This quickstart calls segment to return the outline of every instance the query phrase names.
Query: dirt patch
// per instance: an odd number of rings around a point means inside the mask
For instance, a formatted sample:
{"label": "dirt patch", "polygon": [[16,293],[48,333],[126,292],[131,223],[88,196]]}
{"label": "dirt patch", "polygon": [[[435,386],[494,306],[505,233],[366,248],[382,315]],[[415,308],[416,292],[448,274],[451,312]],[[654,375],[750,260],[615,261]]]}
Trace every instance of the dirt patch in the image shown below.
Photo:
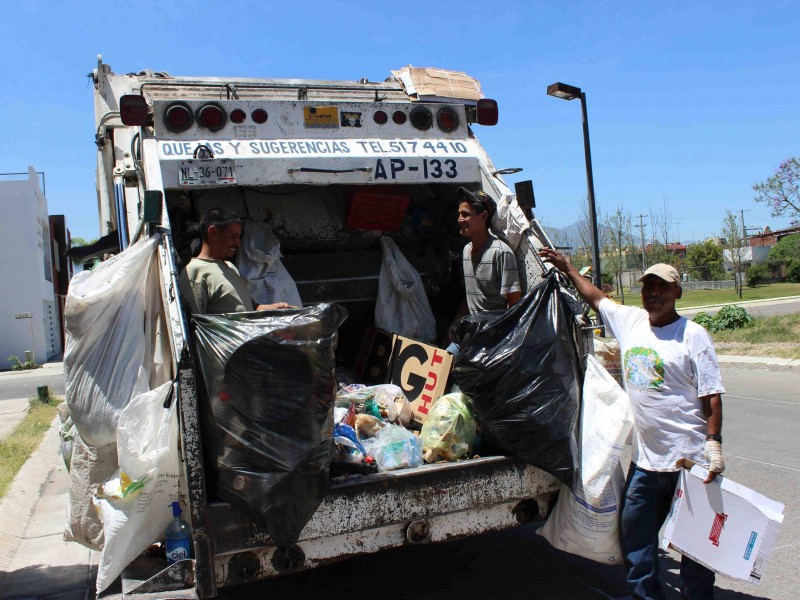
{"label": "dirt patch", "polygon": [[800,343],[775,342],[768,344],[755,344],[740,342],[714,342],[715,349],[718,354],[749,356],[786,358],[791,359],[800,359]]}

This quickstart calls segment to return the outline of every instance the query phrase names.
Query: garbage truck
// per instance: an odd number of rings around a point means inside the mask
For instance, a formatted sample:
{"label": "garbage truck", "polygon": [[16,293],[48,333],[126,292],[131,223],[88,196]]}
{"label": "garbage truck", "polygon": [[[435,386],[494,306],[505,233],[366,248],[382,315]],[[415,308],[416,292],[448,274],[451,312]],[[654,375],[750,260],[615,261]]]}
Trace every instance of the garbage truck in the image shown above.
{"label": "garbage truck", "polygon": [[[553,278],[536,251],[551,241],[536,219],[530,181],[510,188],[503,177],[517,170],[494,164],[476,134],[483,127],[500,126],[498,103],[484,95],[480,81],[462,72],[409,66],[390,71],[384,79],[329,80],[178,76],[151,70],[116,75],[100,56],[93,72],[98,216],[102,235],[94,250],[102,262],[75,277],[69,289],[65,362],[69,424],[72,429],[70,511],[64,536],[101,551],[97,593],[136,597],[216,597],[222,588],[286,575],[394,547],[435,543],[502,530],[545,518],[565,478],[511,444],[489,444],[461,459],[418,463],[390,469],[335,470],[330,435],[341,390],[396,384],[421,416],[438,397],[459,389],[452,375],[468,353],[453,358],[445,349],[464,290],[457,216],[459,187],[487,193],[497,205],[491,229],[515,251],[524,301]],[[180,272],[199,250],[199,223],[206,210],[217,207],[232,209],[245,221],[242,245],[235,261],[259,302],[291,299],[292,309],[219,315],[192,315],[178,287]],[[299,418],[316,418],[315,462],[261,456],[287,472],[258,474],[260,462],[241,461],[232,473],[222,458],[237,453],[278,410],[267,407],[284,393],[305,398]],[[413,335],[377,321],[388,240],[415,275],[435,332]],[[176,500],[191,533],[189,550],[169,559],[158,548]],[[586,352],[584,317],[569,297],[565,356],[580,366]],[[220,422],[227,379],[233,370],[244,384],[236,432]],[[260,358],[249,364],[241,352],[214,347],[214,335],[231,333],[244,347],[258,334]],[[554,453],[574,466],[575,438]],[[246,498],[243,491],[266,477],[272,486]],[[566,395],[575,403],[581,385],[579,370]],[[568,434],[575,434],[576,410],[567,417]],[[425,421],[406,423],[417,436]],[[291,372],[290,383],[283,382],[281,368]],[[505,323],[509,333],[522,325]]]}

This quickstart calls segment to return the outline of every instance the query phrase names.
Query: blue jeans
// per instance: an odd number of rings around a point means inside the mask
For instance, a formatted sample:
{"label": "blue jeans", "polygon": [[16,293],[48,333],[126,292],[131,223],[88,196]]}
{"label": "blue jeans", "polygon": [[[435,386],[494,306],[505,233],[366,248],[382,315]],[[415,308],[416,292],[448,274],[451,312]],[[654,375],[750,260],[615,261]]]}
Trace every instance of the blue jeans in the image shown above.
{"label": "blue jeans", "polygon": [[[645,470],[631,463],[625,485],[620,516],[620,541],[628,573],[627,578],[634,599],[663,600],[665,596],[659,578],[658,547],[658,536],[660,529],[668,515],[680,472],[657,472]],[[712,600],[715,577],[714,572],[683,555],[680,570],[680,588],[683,598],[694,600]]]}

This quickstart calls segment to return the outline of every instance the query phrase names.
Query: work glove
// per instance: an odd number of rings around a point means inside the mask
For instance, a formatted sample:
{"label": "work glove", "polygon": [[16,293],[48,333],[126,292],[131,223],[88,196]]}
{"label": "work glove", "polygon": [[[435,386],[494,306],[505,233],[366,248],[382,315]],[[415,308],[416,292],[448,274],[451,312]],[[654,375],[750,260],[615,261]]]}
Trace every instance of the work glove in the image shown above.
{"label": "work glove", "polygon": [[722,453],[721,442],[713,440],[706,440],[704,448],[704,453],[706,461],[708,465],[708,470],[712,472],[721,473],[725,470],[725,465]]}

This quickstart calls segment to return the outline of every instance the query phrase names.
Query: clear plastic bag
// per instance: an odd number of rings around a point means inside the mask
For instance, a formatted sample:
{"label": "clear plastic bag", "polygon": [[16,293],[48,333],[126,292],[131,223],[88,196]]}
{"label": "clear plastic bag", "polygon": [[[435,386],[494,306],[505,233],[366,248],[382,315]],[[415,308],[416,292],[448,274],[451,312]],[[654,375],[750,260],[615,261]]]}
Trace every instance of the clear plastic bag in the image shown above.
{"label": "clear plastic bag", "polygon": [[242,508],[264,527],[278,546],[287,547],[296,543],[303,528],[315,511],[328,489],[334,419],[335,380],[334,375],[338,329],[347,316],[346,308],[336,304],[322,303],[303,308],[218,315],[195,315],[197,351],[207,394],[206,423],[214,434],[206,438],[216,459],[217,482],[215,491],[222,498]]}
{"label": "clear plastic bag", "polygon": [[377,431],[375,437],[365,440],[363,443],[368,453],[376,459],[379,471],[387,471],[421,466],[423,463],[421,439],[410,431],[399,425],[388,423],[386,426]]}
{"label": "clear plastic bag", "polygon": [[474,443],[477,429],[476,422],[469,398],[459,391],[442,396],[434,402],[426,419],[421,428],[420,437],[423,447],[423,458],[428,464],[441,460],[454,461],[469,457]]}

